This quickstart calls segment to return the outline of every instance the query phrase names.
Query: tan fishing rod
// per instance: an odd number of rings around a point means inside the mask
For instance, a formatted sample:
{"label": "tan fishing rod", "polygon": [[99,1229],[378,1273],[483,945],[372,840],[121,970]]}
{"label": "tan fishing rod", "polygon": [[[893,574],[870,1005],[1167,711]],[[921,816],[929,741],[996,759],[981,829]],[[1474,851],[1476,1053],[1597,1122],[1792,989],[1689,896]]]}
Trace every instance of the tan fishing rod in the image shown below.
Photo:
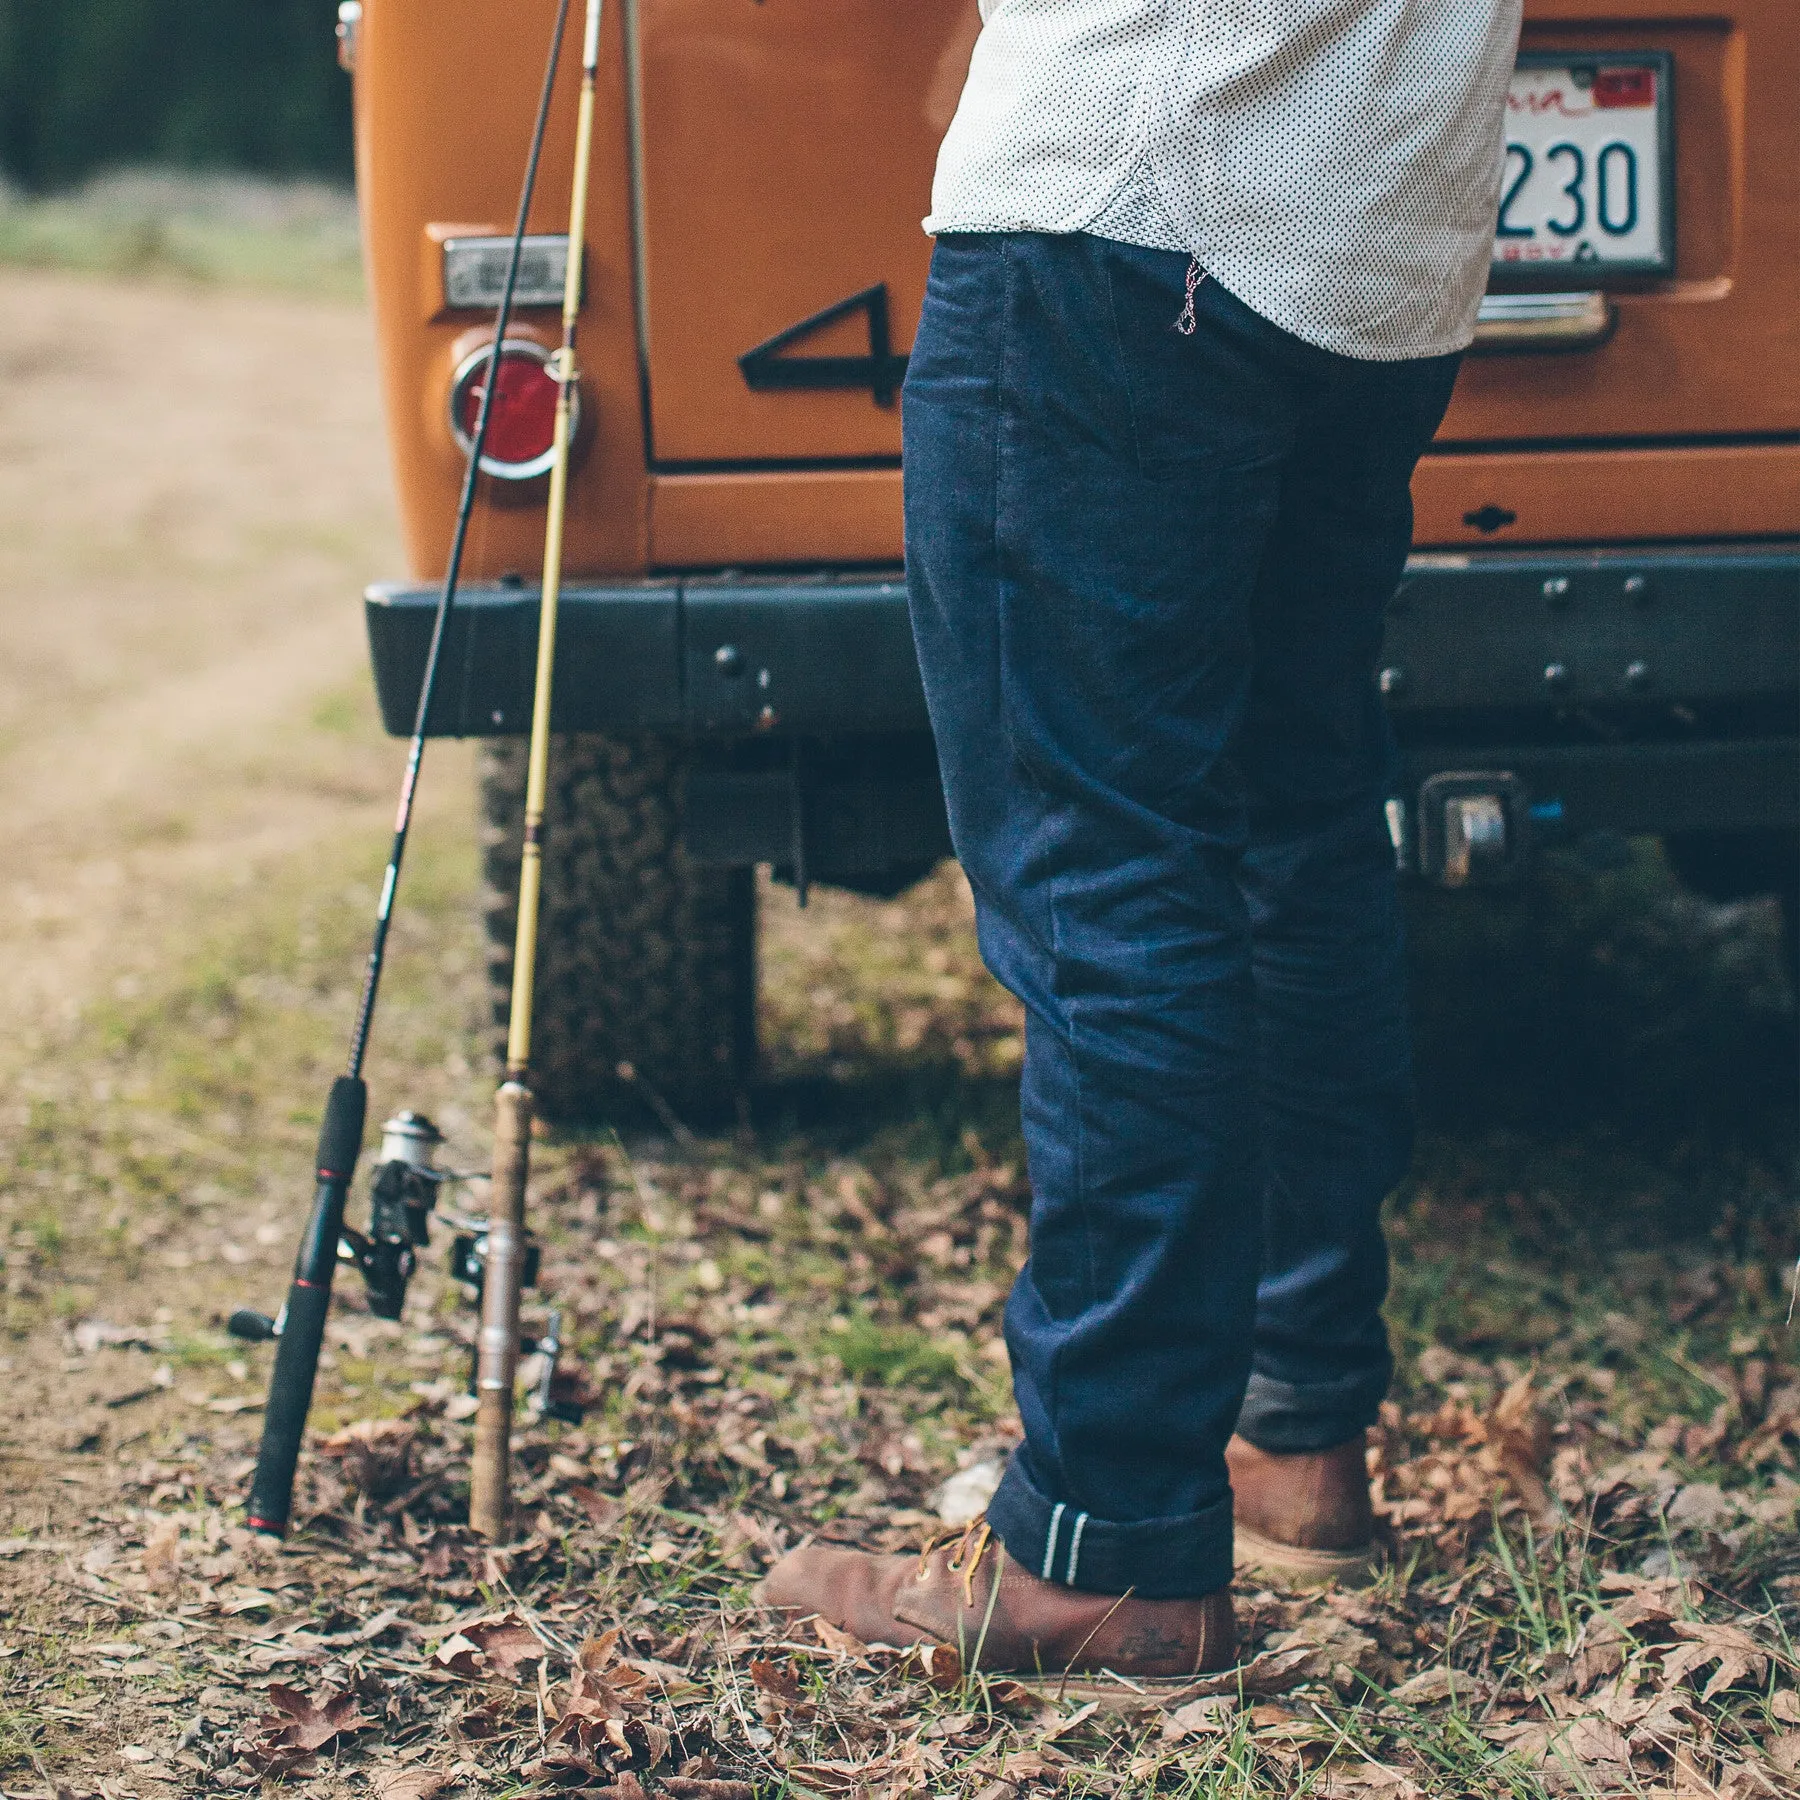
{"label": "tan fishing rod", "polygon": [[562,344],[548,366],[559,385],[550,476],[505,1076],[497,1093],[490,1205],[477,1362],[477,1410],[469,1521],[481,1535],[498,1539],[506,1529],[510,1497],[510,1441],[520,1343],[520,1300],[525,1264],[524,1218],[534,1103],[529,1080],[542,862],[542,834],[547,795],[552,693],[572,429],[572,403],[578,376],[575,348],[580,301],[602,0],[587,0],[562,316]]}

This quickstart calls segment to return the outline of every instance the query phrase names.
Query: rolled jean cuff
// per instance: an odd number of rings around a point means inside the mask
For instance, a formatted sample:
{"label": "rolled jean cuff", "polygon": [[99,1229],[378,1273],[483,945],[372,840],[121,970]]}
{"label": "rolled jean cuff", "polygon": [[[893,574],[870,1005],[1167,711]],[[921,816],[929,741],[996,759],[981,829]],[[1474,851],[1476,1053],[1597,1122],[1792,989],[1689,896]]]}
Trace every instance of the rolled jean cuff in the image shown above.
{"label": "rolled jean cuff", "polygon": [[1260,1449],[1275,1454],[1324,1451],[1348,1441],[1376,1422],[1391,1379],[1391,1363],[1384,1364],[1330,1382],[1301,1385],[1282,1382],[1259,1372],[1252,1372],[1236,1427],[1238,1434]]}
{"label": "rolled jean cuff", "polygon": [[1228,1587],[1233,1575],[1233,1517],[1229,1491],[1213,1504],[1194,1514],[1130,1522],[1103,1521],[1071,1503],[1051,1501],[1038,1491],[1014,1455],[987,1509],[987,1520],[1013,1560],[1029,1573],[1084,1592],[1154,1599],[1193,1599]]}

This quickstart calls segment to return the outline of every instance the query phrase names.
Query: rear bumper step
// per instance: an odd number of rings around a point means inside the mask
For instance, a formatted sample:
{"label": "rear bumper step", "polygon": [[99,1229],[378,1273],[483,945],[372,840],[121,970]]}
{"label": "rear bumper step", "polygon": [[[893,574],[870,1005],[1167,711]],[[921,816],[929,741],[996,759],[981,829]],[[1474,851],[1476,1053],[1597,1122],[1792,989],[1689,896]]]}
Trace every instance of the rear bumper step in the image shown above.
{"label": "rear bumper step", "polygon": [[1402,735],[1434,713],[1598,707],[1646,711],[1800,696],[1800,542],[1735,548],[1493,552],[1414,556],[1389,606],[1380,681]]}
{"label": "rear bumper step", "polygon": [[[1800,695],[1800,542],[1742,548],[1489,552],[1414,556],[1390,606],[1380,682],[1404,737],[1428,728],[1430,715],[1489,710],[1554,712],[1590,706],[1653,710]],[[563,594],[554,717],[558,730],[661,730],[717,740],[791,734],[870,734],[928,728],[901,579],[846,575],[811,578],[695,579],[570,586]],[[431,735],[520,736],[528,729],[538,598],[531,587],[465,587],[452,617]],[[367,590],[366,614],[383,725],[394,735],[410,734],[438,590],[384,583]]]}
{"label": "rear bumper step", "polygon": [[[565,586],[559,616],[553,723],[558,731],[659,731],[728,742],[768,735],[871,734],[929,729],[901,579],[841,576],[815,579],[667,580]],[[535,588],[479,585],[462,588],[452,615],[428,731],[432,736],[508,736],[528,733],[539,602]],[[382,720],[390,734],[411,734],[438,595],[437,588],[382,583],[367,590],[365,609]]]}
{"label": "rear bumper step", "polygon": [[[1431,862],[1431,829],[1418,810],[1422,792],[1457,800],[1456,829],[1478,830],[1501,807],[1513,846],[1597,828],[1636,832],[1792,828],[1800,815],[1800,543],[1633,551],[1480,552],[1414,556],[1390,607],[1380,681],[1403,749],[1396,813]],[[931,853],[945,841],[929,781],[858,778],[833,799],[829,782],[737,767],[733,747],[777,740],[924,737],[929,729],[900,576],[822,575],[811,578],[700,578],[570,586],[563,596],[554,716],[558,731],[669,732],[703,749],[694,823],[706,860],[785,860],[798,819],[832,842],[821,863],[863,868]],[[525,587],[477,586],[464,590],[452,619],[430,733],[441,736],[520,736],[527,730],[537,623],[537,593]],[[410,733],[438,593],[432,587],[371,587],[365,607],[383,723],[395,735]]]}

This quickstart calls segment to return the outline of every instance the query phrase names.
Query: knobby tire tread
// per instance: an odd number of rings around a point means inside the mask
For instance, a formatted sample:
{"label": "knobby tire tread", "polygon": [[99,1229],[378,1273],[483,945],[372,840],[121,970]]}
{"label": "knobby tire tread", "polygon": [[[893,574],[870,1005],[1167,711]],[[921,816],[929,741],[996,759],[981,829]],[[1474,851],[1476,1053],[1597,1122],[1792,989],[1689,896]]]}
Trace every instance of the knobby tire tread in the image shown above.
{"label": "knobby tire tread", "polygon": [[[751,1073],[755,1052],[754,873],[698,866],[681,845],[682,764],[679,747],[661,739],[583,735],[557,739],[552,749],[532,1061],[538,1113],[557,1122],[643,1121],[646,1097],[616,1072],[627,1061],[686,1123],[728,1118]],[[497,1054],[503,1053],[510,1004],[526,759],[524,742],[501,739],[483,744],[479,762],[480,826],[489,1018]]]}

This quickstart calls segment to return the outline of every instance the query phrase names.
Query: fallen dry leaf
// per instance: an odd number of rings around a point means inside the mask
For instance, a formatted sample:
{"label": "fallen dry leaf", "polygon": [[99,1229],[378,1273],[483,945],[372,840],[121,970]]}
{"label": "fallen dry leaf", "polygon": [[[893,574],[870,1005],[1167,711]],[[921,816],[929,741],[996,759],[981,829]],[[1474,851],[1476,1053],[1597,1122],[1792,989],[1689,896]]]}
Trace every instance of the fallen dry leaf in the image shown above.
{"label": "fallen dry leaf", "polygon": [[1074,1732],[1099,1711],[1099,1701],[1088,1701],[1066,1718],[1055,1722],[1044,1731],[1039,1740],[1040,1747],[1052,1744],[1059,1738]]}
{"label": "fallen dry leaf", "polygon": [[1577,1765],[1586,1768],[1605,1763],[1628,1768],[1631,1758],[1631,1749],[1626,1739],[1616,1726],[1606,1719],[1588,1715],[1574,1719],[1562,1749]]}
{"label": "fallen dry leaf", "polygon": [[1695,1595],[1686,1583],[1676,1578],[1647,1578],[1633,1575],[1616,1574],[1602,1577],[1600,1584],[1603,1591],[1624,1593],[1626,1598],[1609,1610],[1614,1626],[1641,1639],[1665,1634],[1674,1621],[1693,1604]]}
{"label": "fallen dry leaf", "polygon": [[954,1648],[942,1644],[923,1643],[908,1648],[901,1665],[916,1667],[928,1683],[938,1690],[948,1692],[958,1688],[963,1678],[962,1660]]}
{"label": "fallen dry leaf", "polygon": [[749,1673],[755,1686],[784,1704],[793,1705],[801,1700],[801,1688],[799,1680],[792,1670],[767,1659],[753,1659],[749,1666]]}
{"label": "fallen dry leaf", "polygon": [[811,1622],[812,1629],[822,1646],[835,1654],[855,1658],[863,1657],[869,1647],[851,1633],[839,1629],[820,1617],[814,1617]]}
{"label": "fallen dry leaf", "polygon": [[181,1565],[181,1528],[178,1519],[165,1519],[157,1521],[146,1542],[143,1559],[145,1573],[153,1588],[165,1588],[179,1581]]}
{"label": "fallen dry leaf", "polygon": [[1568,1728],[1564,1721],[1522,1720],[1488,1725],[1483,1728],[1482,1735],[1509,1751],[1521,1761],[1532,1767],[1542,1767],[1551,1760],[1552,1746],[1560,1742]]}
{"label": "fallen dry leaf", "polygon": [[1313,1790],[1325,1800],[1354,1796],[1359,1800],[1422,1800],[1425,1791],[1403,1772],[1378,1763],[1367,1761],[1347,1768],[1331,1765],[1318,1775],[1318,1784]]}
{"label": "fallen dry leaf", "polygon": [[1477,1678],[1463,1671],[1444,1666],[1437,1666],[1417,1672],[1391,1691],[1390,1699],[1406,1705],[1428,1705],[1454,1699],[1470,1701],[1485,1691]]}
{"label": "fallen dry leaf", "polygon": [[[1634,1751],[1654,1750],[1669,1755],[1676,1745],[1696,1735],[1697,1716],[1688,1704],[1686,1694],[1678,1690],[1658,1695],[1632,1719],[1623,1716],[1628,1709],[1624,1706],[1606,1709],[1616,1724],[1629,1727],[1629,1740]],[[1637,1711],[1635,1702],[1629,1710]]]}
{"label": "fallen dry leaf", "polygon": [[582,1508],[595,1528],[603,1532],[610,1532],[623,1515],[625,1510],[621,1503],[608,1497],[589,1485],[578,1483],[565,1488],[566,1495]]}
{"label": "fallen dry leaf", "polygon": [[520,1680],[522,1669],[545,1660],[547,1648],[528,1624],[515,1614],[506,1614],[465,1625],[458,1635],[479,1652],[493,1671],[508,1680]]}
{"label": "fallen dry leaf", "polygon": [[1675,1621],[1671,1628],[1678,1639],[1686,1640],[1664,1654],[1662,1670],[1665,1681],[1677,1682],[1711,1662],[1718,1665],[1702,1692],[1702,1700],[1708,1700],[1746,1677],[1759,1683],[1767,1673],[1769,1653],[1749,1635],[1736,1627],[1695,1621]]}
{"label": "fallen dry leaf", "polygon": [[1166,1715],[1161,1728],[1161,1738],[1166,1743],[1179,1743],[1193,1737],[1220,1733],[1228,1729],[1236,1712],[1236,1703],[1230,1696],[1218,1695],[1191,1701]]}
{"label": "fallen dry leaf", "polygon": [[1185,1684],[1181,1689],[1164,1697],[1164,1705],[1177,1708],[1193,1700],[1220,1695],[1236,1695],[1241,1691],[1246,1697],[1268,1697],[1289,1691],[1322,1672],[1322,1654],[1317,1644],[1301,1643],[1264,1651],[1247,1663]]}
{"label": "fallen dry leaf", "polygon": [[433,1661],[445,1668],[468,1679],[478,1679],[481,1672],[479,1646],[459,1632],[439,1642],[433,1651]]}
{"label": "fallen dry leaf", "polygon": [[1501,1471],[1535,1521],[1547,1526],[1556,1520],[1559,1510],[1545,1483],[1543,1473],[1548,1461],[1551,1442],[1551,1424],[1539,1409],[1530,1376],[1522,1376],[1506,1388],[1483,1423]]}
{"label": "fallen dry leaf", "polygon": [[278,1711],[262,1719],[262,1735],[255,1746],[259,1761],[275,1765],[309,1755],[333,1742],[336,1738],[366,1729],[370,1722],[361,1716],[354,1695],[333,1690],[317,1701],[299,1690],[273,1683],[265,1692]]}
{"label": "fallen dry leaf", "polygon": [[593,1796],[593,1800],[651,1800],[645,1789],[635,1775],[628,1771],[619,1775],[614,1783],[586,1790]]}
{"label": "fallen dry leaf", "polygon": [[1578,1649],[1570,1664],[1569,1677],[1571,1691],[1584,1695],[1600,1683],[1618,1674],[1624,1665],[1626,1645],[1624,1636],[1614,1621],[1603,1614],[1588,1619],[1583,1629]]}
{"label": "fallen dry leaf", "polygon": [[391,1767],[374,1771],[371,1784],[374,1800],[432,1800],[455,1778],[445,1771],[421,1767]]}
{"label": "fallen dry leaf", "polygon": [[387,1499],[400,1492],[412,1480],[414,1447],[419,1433],[416,1425],[403,1419],[360,1420],[319,1441],[319,1453],[338,1460],[352,1488],[374,1500]]}
{"label": "fallen dry leaf", "polygon": [[1740,1762],[1726,1765],[1720,1769],[1714,1791],[1720,1800],[1792,1800],[1793,1788],[1774,1771],[1758,1764]]}
{"label": "fallen dry leaf", "polygon": [[1009,1778],[1015,1778],[1019,1781],[1036,1781],[1054,1778],[1063,1765],[1053,1756],[1046,1756],[1040,1751],[1027,1751],[1019,1754],[1009,1755],[1006,1761],[1006,1771]]}

